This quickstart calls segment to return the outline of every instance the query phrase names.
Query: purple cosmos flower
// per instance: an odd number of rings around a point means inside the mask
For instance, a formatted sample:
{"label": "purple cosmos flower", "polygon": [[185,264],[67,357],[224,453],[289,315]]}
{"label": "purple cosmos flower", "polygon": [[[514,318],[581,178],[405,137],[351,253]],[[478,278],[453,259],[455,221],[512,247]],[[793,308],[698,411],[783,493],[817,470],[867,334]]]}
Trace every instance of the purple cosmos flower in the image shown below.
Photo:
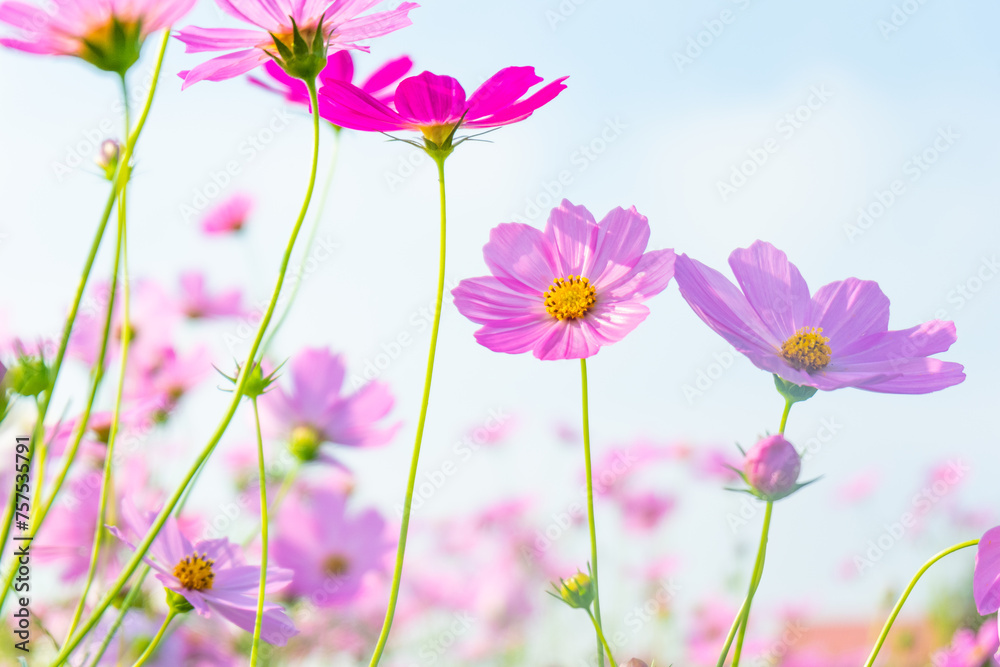
{"label": "purple cosmos flower", "polygon": [[339,126],[358,130],[384,132],[400,130],[417,130],[437,146],[443,146],[461,120],[462,128],[491,128],[511,124],[528,118],[533,112],[553,99],[566,87],[563,83],[567,77],[562,77],[546,85],[528,97],[524,98],[530,89],[544,80],[536,75],[533,67],[507,67],[483,83],[467,100],[465,91],[456,79],[427,72],[405,79],[398,84],[393,100],[395,108],[345,81],[327,81],[320,91],[320,96],[333,104],[319,110],[325,119]]}
{"label": "purple cosmos flower", "polygon": [[328,349],[308,348],[298,353],[291,361],[292,390],[288,392],[279,386],[263,396],[262,405],[281,429],[281,435],[288,438],[292,452],[302,460],[320,459],[336,464],[336,460],[320,450],[319,445],[326,442],[355,447],[367,447],[385,444],[391,440],[400,424],[380,425],[395,403],[393,397],[385,383],[370,382],[351,395],[341,395],[346,371],[343,357],[332,354]]}
{"label": "purple cosmos flower", "polygon": [[386,523],[377,510],[369,509],[352,516],[347,514],[347,495],[323,489],[314,491],[307,500],[292,496],[281,507],[279,524],[281,531],[270,548],[275,563],[292,571],[292,581],[286,592],[294,596],[308,597],[317,607],[339,606],[354,599],[361,592],[364,578],[385,570],[385,558],[393,549],[395,543],[387,536]]}
{"label": "purple cosmos flower", "polygon": [[587,209],[564,200],[550,215],[544,232],[522,223],[504,223],[493,229],[483,254],[492,276],[464,280],[452,291],[458,311],[474,322],[484,325],[474,334],[478,342],[494,351],[514,354],[530,351],[539,359],[574,359],[592,357],[603,346],[619,341],[644,320],[650,311],[641,302],[665,289],[673,273],[674,252],[670,249],[645,252],[650,232],[647,220],[634,209],[615,208],[598,223]]}
{"label": "purple cosmos flower", "polygon": [[[413,63],[409,57],[404,56],[388,61],[377,69],[358,85],[361,90],[383,104],[391,105],[395,91],[395,84],[412,69]],[[269,61],[264,67],[271,80],[264,80],[253,76],[247,77],[253,84],[282,95],[289,102],[303,106],[311,110],[307,87],[304,82],[288,75],[275,61]],[[339,81],[350,84],[354,76],[354,64],[350,51],[339,51],[329,56],[324,69],[318,75],[319,84],[324,85],[332,82]],[[327,97],[319,97],[321,111],[331,104]]]}
{"label": "purple cosmos flower", "polygon": [[210,295],[205,288],[205,274],[192,270],[181,275],[180,279],[181,293],[179,308],[188,318],[195,319],[217,317],[227,317],[242,316],[245,312],[242,303],[241,292],[237,287],[215,296]]}
{"label": "purple cosmos flower", "polygon": [[[245,73],[270,60],[282,62],[287,70],[290,64],[286,52],[295,48],[295,34],[320,50],[312,55],[325,61],[327,50],[355,49],[367,52],[369,48],[356,42],[390,33],[412,24],[407,13],[419,5],[406,1],[394,9],[361,16],[367,10],[378,4],[381,0],[216,0],[221,9],[233,17],[257,26],[258,30],[187,27],[176,36],[187,45],[186,52],[229,51],[226,55],[216,57],[181,74],[185,88],[201,80],[221,81]],[[326,39],[314,39],[321,28]],[[314,76],[321,66],[311,71]]]}
{"label": "purple cosmos flower", "polygon": [[[978,612],[983,615],[991,614],[1000,610],[1000,525],[987,531],[980,540],[978,547],[974,572],[973,589],[974,599]],[[1000,659],[1000,651],[996,656]]]}
{"label": "purple cosmos flower", "polygon": [[0,38],[0,44],[14,49],[37,54],[77,56],[104,70],[124,73],[138,58],[143,42],[148,35],[173,24],[193,7],[195,0],[54,0],[51,13],[27,3],[13,1],[0,4],[0,21],[19,29],[23,39]]}
{"label": "purple cosmos flower", "polygon": [[990,658],[997,653],[1000,642],[997,625],[993,623],[986,623],[976,632],[966,628],[960,628],[955,632],[950,646],[936,653],[932,658],[931,662],[936,667],[979,667],[1000,665],[1000,657]]}
{"label": "purple cosmos flower", "polygon": [[823,286],[812,297],[804,279],[782,251],[767,243],[758,240],[748,248],[735,250],[728,260],[739,284],[739,289],[718,272],[682,254],[677,260],[676,273],[679,290],[692,308],[714,330],[759,367],[795,384],[825,390],[849,387],[884,393],[920,394],[939,390],[964,381],[963,365],[928,357],[947,350],[956,339],[954,323],[935,320],[904,330],[888,331],[889,301],[875,282],[850,278]]}
{"label": "purple cosmos flower", "polygon": [[[253,632],[256,614],[260,567],[246,564],[240,548],[225,538],[191,542],[181,530],[176,519],[170,516],[152,544],[145,560],[156,572],[156,576],[165,588],[183,596],[200,615],[207,617],[213,612],[246,631]],[[260,637],[272,645],[283,646],[297,631],[281,606],[274,603],[265,603]],[[154,511],[141,516],[127,501],[122,508],[122,528],[109,526],[111,533],[134,549],[157,517]],[[285,587],[292,577],[290,571],[272,567],[267,567],[267,593]]]}

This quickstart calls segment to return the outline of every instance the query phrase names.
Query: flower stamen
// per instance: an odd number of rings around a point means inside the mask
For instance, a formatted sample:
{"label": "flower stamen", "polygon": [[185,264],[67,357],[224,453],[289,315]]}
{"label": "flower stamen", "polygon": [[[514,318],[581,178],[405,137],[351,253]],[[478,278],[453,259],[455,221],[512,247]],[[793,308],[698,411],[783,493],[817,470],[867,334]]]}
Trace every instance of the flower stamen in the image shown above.
{"label": "flower stamen", "polygon": [[831,350],[828,344],[830,338],[822,336],[822,327],[802,327],[781,345],[781,355],[795,370],[805,370],[811,372],[821,370],[829,364],[831,357]]}
{"label": "flower stamen", "polygon": [[596,302],[596,289],[590,283],[588,278],[570,275],[563,279],[556,279],[544,294],[544,299],[546,311],[558,320],[582,318],[592,307]]}
{"label": "flower stamen", "polygon": [[213,566],[215,561],[208,558],[206,552],[199,555],[194,553],[179,562],[172,571],[185,589],[200,591],[212,588],[214,577]]}

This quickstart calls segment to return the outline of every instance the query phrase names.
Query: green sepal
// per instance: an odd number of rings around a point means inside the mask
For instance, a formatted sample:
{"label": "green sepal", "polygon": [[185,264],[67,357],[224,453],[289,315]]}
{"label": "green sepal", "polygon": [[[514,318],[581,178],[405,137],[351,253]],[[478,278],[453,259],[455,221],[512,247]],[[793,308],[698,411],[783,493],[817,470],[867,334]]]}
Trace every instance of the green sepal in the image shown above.
{"label": "green sepal", "polygon": [[774,374],[773,376],[776,389],[789,403],[801,402],[807,400],[816,394],[818,389],[813,387],[798,385],[785,380]]}
{"label": "green sepal", "polygon": [[170,609],[177,613],[187,613],[194,609],[193,605],[182,595],[170,589],[165,588],[167,604]]}

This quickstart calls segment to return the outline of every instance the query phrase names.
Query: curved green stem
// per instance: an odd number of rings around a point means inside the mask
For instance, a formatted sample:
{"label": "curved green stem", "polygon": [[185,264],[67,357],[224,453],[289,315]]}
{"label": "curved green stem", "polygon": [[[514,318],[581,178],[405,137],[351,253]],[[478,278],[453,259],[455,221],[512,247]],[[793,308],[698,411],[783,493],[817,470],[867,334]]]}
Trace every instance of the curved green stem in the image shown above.
{"label": "curved green stem", "polygon": [[[315,185],[319,147],[319,115],[313,114],[313,143],[310,176],[304,200],[285,249],[274,290],[270,301],[246,360],[242,365],[232,399],[226,412],[215,431],[157,517],[142,541],[137,544],[135,553],[123,567],[121,573],[95,607],[88,619],[66,643],[54,660],[53,665],[61,665],[99,620],[101,616],[135,572],[156,537],[200,467],[211,456],[236,412],[266,330],[273,316],[297,237],[307,212]],[[313,110],[318,108],[315,81],[307,81]]]}
{"label": "curved green stem", "polygon": [[872,667],[891,629],[894,622],[911,592],[924,573],[937,562],[950,554],[966,548],[978,545],[979,539],[959,543],[940,552],[927,561],[915,574],[892,610],[866,662],[864,667]]}
{"label": "curved green stem", "polygon": [[612,651],[604,635],[600,625],[593,614],[588,607],[586,610],[595,628],[595,630],[602,645],[612,666],[615,667],[618,665],[613,656]]}
{"label": "curved green stem", "polygon": [[313,221],[295,274],[291,292],[280,315],[262,347],[261,357],[268,351],[275,337],[285,321],[297,296],[304,278],[304,270],[316,238],[331,188],[339,154],[341,128],[333,125],[334,131],[333,149],[325,182],[321,189]]}
{"label": "curved green stem", "polygon": [[760,543],[748,594],[741,613],[741,623],[736,642],[732,666],[738,667],[745,635],[749,620],[752,602],[761,580],[763,574],[769,530],[773,506],[773,501],[767,501],[766,508]]}
{"label": "curved green stem", "polygon": [[136,581],[123,600],[117,614],[115,619],[101,643],[94,657],[90,663],[91,667],[97,667],[100,663],[103,656],[111,642],[124,620],[125,616],[140,593],[143,584],[151,569],[147,563],[140,572]]}
{"label": "curved green stem", "polygon": [[433,156],[438,167],[440,212],[439,264],[436,302],[421,405],[408,477],[395,564],[387,610],[379,637],[370,662],[370,667],[378,665],[386,645],[393,620],[401,581],[405,549],[418,464],[423,434],[429,402],[442,307],[445,278],[446,236],[446,197],[444,163],[446,157]]}
{"label": "curved green stem", "polygon": [[177,611],[171,609],[168,613],[158,631],[142,654],[135,663],[133,667],[140,667],[152,656],[165,633],[169,624],[178,613]]}
{"label": "curved green stem", "polygon": [[[66,634],[67,638],[71,636],[81,617],[99,564],[110,492],[112,485],[114,454],[120,423],[121,408],[131,339],[130,308],[130,283],[128,265],[126,212],[127,178],[126,183],[121,190],[118,205],[118,247],[121,253],[122,275],[121,361],[111,424],[102,475],[99,507],[91,553],[91,557],[83,590]],[[128,164],[123,169],[128,170]]]}
{"label": "curved green stem", "polygon": [[268,515],[266,489],[266,473],[265,469],[263,443],[256,395],[252,399],[258,450],[258,463],[261,515],[261,558],[256,616],[253,635],[250,662],[251,667],[255,667],[257,664],[262,623],[267,571],[268,551]]}
{"label": "curved green stem", "polygon": [[594,605],[595,627],[598,633],[598,665],[603,667],[604,663],[603,652],[601,645],[601,636],[602,630],[600,606],[598,572],[598,556],[594,504],[593,482],[590,441],[589,412],[589,396],[586,360],[581,358],[582,417],[587,493],[588,522],[591,554],[590,558],[591,578],[595,596]]}

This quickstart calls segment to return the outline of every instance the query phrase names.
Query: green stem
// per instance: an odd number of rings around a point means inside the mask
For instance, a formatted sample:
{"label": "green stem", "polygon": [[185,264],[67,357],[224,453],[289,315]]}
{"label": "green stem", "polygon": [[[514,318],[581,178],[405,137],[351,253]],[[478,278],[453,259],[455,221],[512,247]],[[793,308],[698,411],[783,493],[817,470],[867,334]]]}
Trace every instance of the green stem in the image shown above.
{"label": "green stem", "polygon": [[412,502],[424,428],[428,408],[442,307],[445,278],[446,236],[446,197],[444,163],[446,156],[433,156],[438,167],[440,211],[439,267],[436,302],[421,405],[412,455],[404,503],[400,532],[388,606],[381,631],[370,662],[370,667],[378,665],[387,642],[393,619],[399,592]]}
{"label": "green stem", "polygon": [[177,611],[171,609],[168,613],[158,631],[142,654],[135,663],[133,667],[141,667],[153,654],[164,635],[169,624],[178,613]]}
{"label": "green stem", "polygon": [[116,617],[108,632],[102,641],[95,656],[90,664],[93,667],[97,667],[100,663],[101,659],[124,620],[125,616],[140,593],[143,584],[151,569],[147,563],[140,572],[138,577],[134,585],[129,591],[123,601]]}
{"label": "green stem", "polygon": [[[270,301],[246,360],[242,365],[229,407],[210,439],[198,456],[178,487],[170,497],[141,542],[136,545],[136,551],[123,568],[118,577],[96,606],[90,617],[65,644],[53,662],[54,665],[61,665],[98,621],[103,613],[114,600],[138,567],[149,548],[200,467],[211,456],[236,412],[267,327],[272,319],[288,267],[295,242],[307,212],[315,185],[319,147],[319,115],[313,114],[313,143],[310,176],[304,200],[285,249],[274,290]],[[315,81],[306,81],[313,109],[318,109]]]}
{"label": "green stem", "polygon": [[979,539],[959,543],[940,552],[927,561],[917,572],[911,580],[891,612],[864,667],[872,667],[891,629],[894,622],[905,602],[919,580],[926,571],[937,562],[950,554],[966,548],[978,545]]}
{"label": "green stem", "polygon": [[784,433],[788,417],[793,403],[790,399],[786,399],[785,407],[781,419],[779,429],[779,433],[782,434]]}
{"label": "green stem", "polygon": [[595,630],[611,664],[614,667],[618,665],[613,656],[612,651],[604,635],[600,625],[588,607],[586,610],[595,628]]}
{"label": "green stem", "polygon": [[[129,345],[131,339],[130,312],[130,292],[127,253],[126,200],[129,175],[129,166],[127,162],[121,168],[124,174],[124,182],[119,192],[118,211],[118,225],[116,251],[120,253],[123,275],[123,300],[121,334],[121,358],[116,395],[102,475],[99,508],[92,547],[90,562],[83,590],[66,634],[67,638],[71,636],[78,623],[86,605],[86,600],[93,582],[98,566],[105,527],[104,527],[112,475],[113,455],[119,427],[121,406],[127,365]],[[123,98],[125,102],[125,117],[126,135],[129,128],[129,117],[128,90],[124,73],[121,77]],[[111,281],[117,281],[117,268],[118,262],[116,256],[115,268]],[[111,302],[108,309],[114,306]]]}
{"label": "green stem", "polygon": [[[301,461],[297,458],[294,464],[286,471],[281,484],[275,496],[269,503],[269,516],[276,516],[278,508],[291,489],[299,471],[301,470]],[[251,544],[259,531],[259,527],[253,532],[247,536],[241,544],[244,549]]]}
{"label": "green stem", "polygon": [[717,667],[724,667],[725,662],[737,632],[742,626],[743,616],[747,609],[747,599],[745,599],[732,625],[728,634],[721,654],[717,662]]}
{"label": "green stem", "polygon": [[590,543],[590,555],[591,579],[595,594],[594,603],[595,627],[598,633],[598,665],[603,667],[604,661],[601,640],[602,627],[600,606],[598,572],[598,555],[594,504],[593,479],[591,457],[589,415],[589,398],[586,359],[581,359],[582,416],[586,482],[587,486],[588,520]]}
{"label": "green stem", "polygon": [[71,636],[79,621],[86,604],[86,600],[98,567],[103,538],[112,477],[114,451],[120,424],[120,417],[131,336],[130,313],[130,286],[128,267],[126,213],[127,179],[126,184],[121,190],[118,207],[118,245],[120,249],[123,276],[122,294],[123,298],[121,336],[121,358],[116,395],[102,475],[99,509],[92,548],[90,564],[81,596],[66,634],[67,638]]}
{"label": "green stem", "polygon": [[312,225],[295,274],[292,290],[279,317],[263,345],[261,355],[262,357],[268,351],[276,335],[284,323],[298,294],[301,285],[304,279],[304,269],[315,241],[331,188],[339,154],[341,128],[333,125],[334,135],[333,149],[325,182],[321,189]]}
{"label": "green stem", "polygon": [[261,558],[256,616],[253,635],[250,662],[251,667],[257,666],[261,629],[262,625],[268,555],[268,515],[266,491],[266,476],[264,460],[264,452],[257,400],[255,395],[252,399],[258,448],[258,462],[260,497],[261,515]]}
{"label": "green stem", "polygon": [[741,612],[741,622],[735,647],[732,667],[738,667],[745,635],[749,620],[752,602],[761,580],[763,574],[769,530],[773,506],[773,501],[767,501],[764,522],[756,561],[747,597]]}

